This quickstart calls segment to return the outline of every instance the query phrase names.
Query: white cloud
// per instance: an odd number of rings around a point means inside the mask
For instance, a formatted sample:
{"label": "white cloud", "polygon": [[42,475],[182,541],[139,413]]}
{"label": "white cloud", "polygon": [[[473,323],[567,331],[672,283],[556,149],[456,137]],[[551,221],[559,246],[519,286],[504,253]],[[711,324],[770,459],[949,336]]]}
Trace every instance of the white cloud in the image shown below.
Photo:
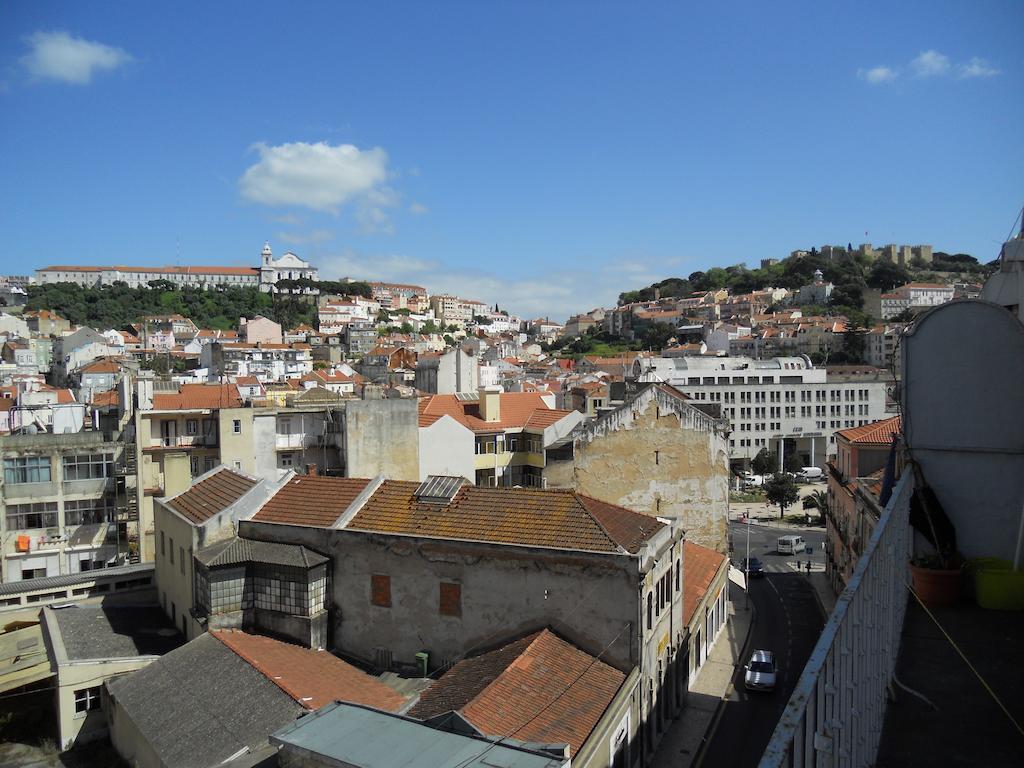
{"label": "white cloud", "polygon": [[425,205],[415,201],[409,205],[409,211],[413,214],[418,216],[423,215],[429,212],[429,208]]}
{"label": "white cloud", "polygon": [[271,216],[267,217],[269,221],[289,226],[301,226],[305,221],[300,217],[292,213],[287,213],[281,215]]}
{"label": "white cloud", "polygon": [[20,61],[34,80],[54,80],[78,85],[90,83],[94,73],[112,70],[130,61],[132,57],[122,49],[75,37],[64,31],[36,32],[27,39],[31,49]]}
{"label": "white cloud", "polygon": [[872,84],[879,84],[888,83],[894,81],[898,76],[896,71],[886,66],[877,66],[870,69],[858,69],[858,78]]}
{"label": "white cloud", "polygon": [[319,244],[333,240],[335,236],[334,232],[324,229],[318,229],[306,233],[284,232],[278,232],[277,237],[282,241],[292,245]]}
{"label": "white cloud", "polygon": [[947,73],[950,69],[950,61],[949,57],[934,50],[927,50],[920,54],[909,63],[912,70],[917,77],[929,77],[943,75]]}
{"label": "white cloud", "polygon": [[958,69],[958,78],[963,79],[982,77],[994,77],[1002,72],[998,69],[993,67],[984,60],[974,56],[967,64],[960,65]]}
{"label": "white cloud", "polygon": [[[335,213],[344,204],[358,200],[365,200],[377,193],[387,196],[380,188],[387,178],[388,153],[378,147],[363,151],[351,144],[331,145],[322,142],[313,144],[297,142],[274,146],[258,143],[253,146],[260,156],[260,161],[249,167],[238,182],[242,196],[251,201],[271,206],[280,205],[298,206]],[[379,207],[380,203],[371,201],[372,205]]]}

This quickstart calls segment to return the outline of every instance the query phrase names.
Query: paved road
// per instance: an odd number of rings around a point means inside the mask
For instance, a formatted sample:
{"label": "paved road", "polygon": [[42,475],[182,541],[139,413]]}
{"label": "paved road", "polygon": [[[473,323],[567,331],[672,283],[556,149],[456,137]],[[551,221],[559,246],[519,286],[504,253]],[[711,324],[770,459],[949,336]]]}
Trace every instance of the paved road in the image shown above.
{"label": "paved road", "polygon": [[[750,554],[762,560],[767,574],[765,578],[753,580],[749,595],[757,612],[750,649],[767,649],[776,652],[779,675],[777,689],[770,693],[750,693],[743,688],[741,667],[734,680],[734,687],[701,764],[710,768],[746,768],[757,765],[793,688],[822,629],[824,618],[805,575],[795,572],[795,557],[775,555],[774,548],[777,537],[793,530],[750,525]],[[801,533],[815,550],[811,558],[819,570],[823,566],[823,532],[808,531]],[[732,523],[736,561],[745,555],[747,525]],[[804,555],[799,559],[805,563],[808,557]]]}

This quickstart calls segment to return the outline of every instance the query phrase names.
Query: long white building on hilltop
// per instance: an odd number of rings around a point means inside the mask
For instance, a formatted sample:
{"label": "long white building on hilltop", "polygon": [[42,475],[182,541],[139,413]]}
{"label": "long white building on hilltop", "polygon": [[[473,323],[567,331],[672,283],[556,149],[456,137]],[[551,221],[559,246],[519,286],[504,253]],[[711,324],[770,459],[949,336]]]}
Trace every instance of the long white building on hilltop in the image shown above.
{"label": "long white building on hilltop", "polygon": [[36,282],[40,284],[73,283],[86,287],[109,285],[121,280],[133,288],[146,287],[153,280],[166,280],[181,287],[257,287],[265,291],[272,291],[277,281],[285,279],[303,279],[318,280],[318,269],[289,251],[275,261],[268,242],[262,250],[259,267],[221,266],[139,266],[57,265],[45,267],[36,271]]}
{"label": "long white building on hilltop", "polygon": [[886,418],[887,388],[892,386],[888,372],[864,366],[839,366],[828,369],[815,367],[806,356],[757,359],[746,357],[720,357],[638,358],[634,363],[632,375],[642,381],[658,381],[668,383],[686,394],[696,404],[717,404],[731,424],[730,459],[737,464],[747,464],[763,447],[777,454],[783,446],[786,456],[795,451],[806,466],[819,466],[836,451],[834,434],[837,430],[860,426]]}

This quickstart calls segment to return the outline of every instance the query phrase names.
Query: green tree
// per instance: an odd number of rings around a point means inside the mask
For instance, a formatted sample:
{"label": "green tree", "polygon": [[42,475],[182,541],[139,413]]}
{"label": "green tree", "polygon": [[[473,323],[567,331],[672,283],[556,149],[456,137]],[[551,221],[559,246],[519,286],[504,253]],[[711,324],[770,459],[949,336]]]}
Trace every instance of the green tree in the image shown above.
{"label": "green tree", "polygon": [[786,507],[796,503],[799,498],[799,491],[795,482],[789,475],[780,473],[773,476],[764,483],[764,491],[769,502],[774,504],[778,504],[780,508],[780,520],[784,517]]}
{"label": "green tree", "polygon": [[771,452],[766,448],[762,448],[751,461],[751,466],[754,473],[760,475],[765,475],[773,472],[778,463],[777,453]]}
{"label": "green tree", "polygon": [[784,458],[784,467],[785,471],[795,473],[800,472],[803,468],[803,463],[801,458],[795,453],[790,452]]}
{"label": "green tree", "polygon": [[811,509],[817,509],[819,514],[819,522],[823,522],[830,512],[830,508],[828,495],[826,491],[816,490],[804,498],[803,503],[804,510]]}
{"label": "green tree", "polygon": [[903,285],[910,281],[910,275],[903,267],[886,260],[878,259],[872,267],[866,279],[868,287],[883,290],[889,290],[897,286]]}

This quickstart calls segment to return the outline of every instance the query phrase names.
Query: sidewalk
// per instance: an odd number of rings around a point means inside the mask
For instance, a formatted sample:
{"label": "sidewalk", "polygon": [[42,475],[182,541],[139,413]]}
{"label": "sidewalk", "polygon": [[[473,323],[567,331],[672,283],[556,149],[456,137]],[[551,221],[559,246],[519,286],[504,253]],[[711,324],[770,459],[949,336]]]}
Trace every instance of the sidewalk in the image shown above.
{"label": "sidewalk", "polygon": [[755,617],[753,608],[747,608],[745,592],[730,580],[729,587],[728,622],[717,639],[707,659],[690,688],[686,706],[662,738],[653,759],[653,768],[689,768],[699,756],[706,739],[710,738],[726,701],[733,690],[733,678],[737,668],[745,664],[745,656],[749,651],[748,642]]}

